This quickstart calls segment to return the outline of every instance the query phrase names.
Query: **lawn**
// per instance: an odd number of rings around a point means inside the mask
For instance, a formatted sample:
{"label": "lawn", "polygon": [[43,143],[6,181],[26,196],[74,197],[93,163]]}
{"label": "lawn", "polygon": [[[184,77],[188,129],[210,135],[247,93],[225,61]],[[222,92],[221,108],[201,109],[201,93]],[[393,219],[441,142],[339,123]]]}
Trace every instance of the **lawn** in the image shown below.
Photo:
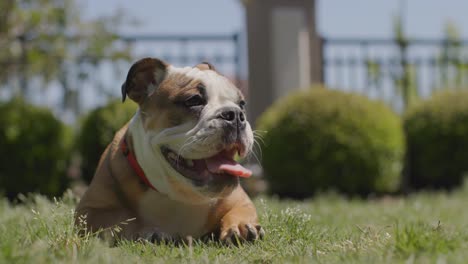
{"label": "lawn", "polygon": [[158,245],[139,242],[124,242],[114,247],[110,247],[93,236],[81,238],[77,236],[72,224],[73,210],[76,199],[68,193],[59,201],[52,202],[39,196],[24,197],[22,205],[13,205],[4,200],[0,200],[0,263],[49,263],[53,262],[76,263],[272,263],[308,263],[312,262],[327,263],[468,263],[468,185],[461,189],[452,193],[418,193],[405,198],[401,197],[389,197],[366,200],[356,199],[349,200],[333,194],[324,194],[314,199],[302,202],[281,200],[266,197],[254,199],[267,234],[265,240],[258,243],[227,247],[213,242],[203,243],[195,240],[192,246]]}

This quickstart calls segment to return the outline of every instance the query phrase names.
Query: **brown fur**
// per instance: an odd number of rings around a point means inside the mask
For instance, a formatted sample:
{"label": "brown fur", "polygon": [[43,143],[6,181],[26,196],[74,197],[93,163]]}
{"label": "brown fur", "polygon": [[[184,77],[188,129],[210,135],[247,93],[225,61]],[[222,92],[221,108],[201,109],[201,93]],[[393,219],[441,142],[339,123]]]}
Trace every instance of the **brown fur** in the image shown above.
{"label": "brown fur", "polygon": [[[221,240],[230,240],[236,235],[246,239],[255,239],[262,236],[263,232],[258,225],[256,210],[249,198],[241,187],[237,186],[232,193],[212,204],[196,205],[189,205],[170,200],[162,194],[151,189],[142,182],[130,165],[120,149],[121,142],[125,136],[129,146],[129,151],[133,151],[132,140],[132,135],[128,132],[128,123],[118,132],[103,154],[91,184],[76,209],[76,223],[80,225],[80,216],[86,216],[86,227],[89,232],[119,226],[123,229],[119,236],[126,239],[133,239],[146,238],[154,232],[154,227],[148,224],[147,218],[163,232],[177,233],[183,236],[188,235],[198,237],[208,233],[218,233]],[[144,59],[138,62],[131,68],[126,81],[122,87],[124,101],[126,93],[133,100],[139,103],[145,130],[153,130],[158,128],[169,127],[184,122],[189,118],[196,118],[196,113],[188,113],[182,108],[177,107],[176,102],[198,92],[197,86],[199,82],[182,75],[164,79],[158,78],[158,74],[164,76],[166,64],[157,60]],[[148,94],[141,88],[148,84],[158,82],[159,87],[154,93]]]}
{"label": "brown fur", "polygon": [[211,70],[216,71],[215,67],[209,63],[207,62],[203,62],[195,66],[197,68],[201,70]]}
{"label": "brown fur", "polygon": [[[200,83],[196,80],[191,79],[181,74],[182,75],[177,75],[164,79],[158,88],[145,102],[140,105],[143,115],[142,115],[145,125],[145,129],[149,130],[154,129],[174,126],[184,122],[193,117],[189,112],[175,104],[177,102],[182,102],[190,96],[196,93],[198,93],[197,86]],[[146,113],[159,113],[156,115],[150,115]]]}

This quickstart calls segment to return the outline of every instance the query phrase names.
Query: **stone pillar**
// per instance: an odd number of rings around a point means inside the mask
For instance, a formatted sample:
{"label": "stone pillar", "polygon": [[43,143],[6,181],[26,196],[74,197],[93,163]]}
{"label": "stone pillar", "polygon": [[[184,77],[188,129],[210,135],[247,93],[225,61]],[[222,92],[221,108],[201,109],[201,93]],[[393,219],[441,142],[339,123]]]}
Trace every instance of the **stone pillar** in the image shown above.
{"label": "stone pillar", "polygon": [[321,44],[320,37],[317,37],[315,17],[315,0],[242,0],[246,10],[247,26],[248,48],[249,82],[249,103],[248,107],[249,117],[253,125],[260,114],[277,99],[287,94],[291,91],[310,87],[312,83],[323,83]]}

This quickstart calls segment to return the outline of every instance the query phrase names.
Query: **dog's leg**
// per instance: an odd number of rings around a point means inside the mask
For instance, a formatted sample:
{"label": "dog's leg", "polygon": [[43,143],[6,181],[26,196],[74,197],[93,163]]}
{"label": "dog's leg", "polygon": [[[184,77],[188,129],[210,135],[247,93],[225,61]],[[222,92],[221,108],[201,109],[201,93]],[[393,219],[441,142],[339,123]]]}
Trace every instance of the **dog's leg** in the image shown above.
{"label": "dog's leg", "polygon": [[141,222],[135,215],[135,214],[126,209],[120,208],[105,209],[103,208],[82,208],[76,212],[75,225],[78,226],[80,234],[97,232],[100,237],[108,241],[112,244],[118,239],[131,239],[129,240],[137,239],[136,235],[142,226]]}
{"label": "dog's leg", "polygon": [[219,237],[221,241],[228,243],[235,243],[245,241],[253,241],[258,239],[262,239],[265,233],[263,229],[258,222],[256,210],[253,204],[244,191],[240,188],[232,193],[232,197],[227,199],[226,203],[233,203],[232,207],[227,212],[221,219]]}
{"label": "dog's leg", "polygon": [[113,209],[91,208],[81,209],[75,220],[75,225],[80,229],[79,231],[81,234],[97,232],[98,236],[112,245],[120,239],[136,241],[145,241],[154,243],[173,242],[177,242],[178,237],[173,237],[168,234],[162,232],[153,226],[149,227],[144,225],[135,215],[135,214],[126,209]]}

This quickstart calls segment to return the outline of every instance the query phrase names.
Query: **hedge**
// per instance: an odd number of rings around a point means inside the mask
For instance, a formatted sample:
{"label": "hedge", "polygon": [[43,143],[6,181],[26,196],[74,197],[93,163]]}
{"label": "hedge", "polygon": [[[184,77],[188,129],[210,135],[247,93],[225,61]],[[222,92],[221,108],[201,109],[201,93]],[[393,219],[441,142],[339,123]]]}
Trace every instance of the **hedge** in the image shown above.
{"label": "hedge", "polygon": [[460,185],[468,172],[468,91],[464,90],[452,90],[437,94],[428,100],[421,103],[408,110],[405,116],[404,126],[407,139],[408,150],[407,167],[407,172],[409,186],[417,189],[425,187],[434,188],[451,188]]}
{"label": "hedge", "polygon": [[37,192],[49,196],[60,196],[67,187],[69,180],[66,176],[67,163],[70,157],[71,135],[71,130],[65,126],[47,109],[31,105],[20,99],[14,99],[8,102],[0,104],[0,157],[0,189],[8,198],[13,199],[20,193]]}
{"label": "hedge", "polygon": [[108,144],[112,141],[114,134],[128,122],[136,112],[137,106],[134,102],[129,102],[123,103],[118,100],[115,100],[104,106],[98,108],[90,112],[82,121],[81,129],[78,136],[77,143],[77,148],[82,159],[82,178],[88,183],[90,183],[94,175],[95,170],[101,156]]}
{"label": "hedge", "polygon": [[400,118],[382,102],[372,101],[362,96],[319,87],[295,93],[280,100],[268,109],[259,119],[257,126],[259,130],[265,131],[263,153],[263,167],[272,192],[280,195],[301,198],[311,196],[317,192],[332,189],[345,193],[363,195],[396,191],[400,184],[404,150],[404,136]]}

